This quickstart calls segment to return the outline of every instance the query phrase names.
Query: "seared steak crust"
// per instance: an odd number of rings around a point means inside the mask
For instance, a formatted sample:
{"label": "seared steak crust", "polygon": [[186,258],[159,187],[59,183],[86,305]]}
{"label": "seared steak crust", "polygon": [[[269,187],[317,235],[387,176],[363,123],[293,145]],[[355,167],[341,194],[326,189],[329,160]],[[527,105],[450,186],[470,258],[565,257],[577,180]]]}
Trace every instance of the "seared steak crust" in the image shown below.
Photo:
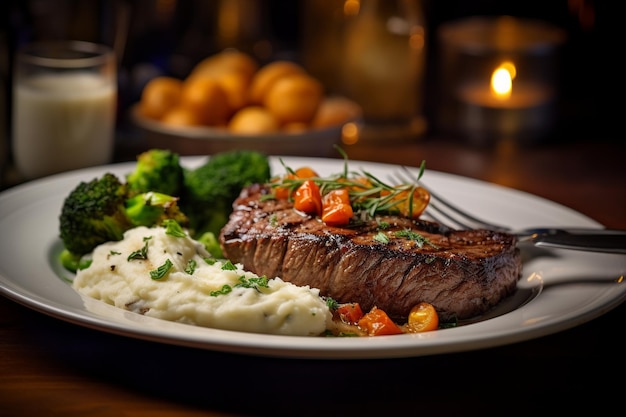
{"label": "seared steak crust", "polygon": [[[307,285],[320,289],[321,295],[331,297],[339,302],[359,302],[365,312],[377,305],[395,320],[404,320],[413,306],[423,301],[433,304],[443,320],[454,318],[465,319],[484,313],[508,295],[512,293],[521,274],[521,259],[515,236],[484,230],[452,230],[436,223],[393,216],[380,216],[349,227],[329,227],[319,220],[293,209],[292,204],[286,200],[263,200],[261,196],[270,192],[265,186],[254,185],[244,189],[233,205],[233,213],[219,236],[225,256],[234,262],[242,263],[247,270],[272,278],[277,276],[298,285]],[[426,243],[395,235],[410,230],[428,239]],[[374,238],[381,231],[390,238],[387,244]],[[389,225],[381,229],[381,224]]]}

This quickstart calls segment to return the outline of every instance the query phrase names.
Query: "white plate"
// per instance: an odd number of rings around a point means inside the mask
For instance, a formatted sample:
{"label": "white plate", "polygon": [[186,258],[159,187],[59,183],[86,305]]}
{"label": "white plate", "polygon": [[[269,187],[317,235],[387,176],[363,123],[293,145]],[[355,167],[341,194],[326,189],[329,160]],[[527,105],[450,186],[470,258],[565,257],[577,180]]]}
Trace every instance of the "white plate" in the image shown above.
{"label": "white plate", "polygon": [[[109,306],[94,300],[84,300],[61,277],[63,272],[56,258],[62,246],[58,237],[58,217],[64,198],[82,180],[89,181],[108,170],[122,176],[133,168],[134,163],[126,163],[65,173],[34,181],[7,190],[0,195],[0,290],[6,296],[33,309],[66,321],[107,332],[138,338],[185,346],[255,355],[308,358],[386,358],[430,355],[471,350],[514,343],[558,332],[587,322],[613,309],[626,299],[626,284],[616,282],[626,271],[626,258],[622,255],[587,253],[575,251],[523,248],[524,270],[516,294],[501,304],[491,313],[473,322],[458,327],[420,334],[356,338],[327,338],[262,335],[204,328],[150,318]],[[427,170],[423,179],[427,185],[472,211],[495,221],[517,227],[544,225],[563,226],[602,227],[597,222],[558,204],[529,194],[471,179]],[[323,175],[342,171],[342,160],[282,157],[290,167],[311,166]],[[395,167],[391,165],[351,161],[350,169],[364,169],[384,179]],[[184,157],[182,163],[191,167],[203,161],[201,157]],[[283,171],[278,157],[271,157],[274,173]]]}

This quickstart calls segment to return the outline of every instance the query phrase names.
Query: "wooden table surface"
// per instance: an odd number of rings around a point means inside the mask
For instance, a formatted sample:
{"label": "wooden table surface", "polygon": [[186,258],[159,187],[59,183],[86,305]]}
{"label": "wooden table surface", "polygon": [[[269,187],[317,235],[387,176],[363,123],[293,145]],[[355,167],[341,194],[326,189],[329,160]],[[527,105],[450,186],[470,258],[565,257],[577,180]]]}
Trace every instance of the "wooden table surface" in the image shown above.
{"label": "wooden table surface", "polygon": [[[626,308],[623,304],[595,319],[568,330],[521,343],[467,352],[411,358],[368,360],[301,360],[248,356],[173,346],[109,334],[52,318],[0,296],[0,416],[102,416],[123,417],[266,416],[461,415],[523,415],[541,410],[555,410],[562,416],[577,410],[593,410],[593,415],[617,415],[612,407],[622,407],[623,385],[612,385],[614,380],[623,381],[625,367],[623,333]],[[473,147],[458,141],[426,139],[415,142],[395,144],[360,144],[347,148],[350,158],[417,166],[425,158],[428,169],[458,174],[495,183],[538,195],[572,208],[612,228],[626,228],[626,194],[623,146],[609,142],[577,141],[527,146],[504,143],[485,149]]]}

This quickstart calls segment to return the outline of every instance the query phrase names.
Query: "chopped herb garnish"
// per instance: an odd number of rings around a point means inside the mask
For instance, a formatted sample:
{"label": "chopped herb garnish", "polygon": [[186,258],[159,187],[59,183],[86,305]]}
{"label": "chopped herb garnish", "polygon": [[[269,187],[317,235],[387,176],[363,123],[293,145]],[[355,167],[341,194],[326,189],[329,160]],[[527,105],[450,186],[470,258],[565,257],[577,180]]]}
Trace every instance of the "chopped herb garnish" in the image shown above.
{"label": "chopped herb garnish", "polygon": [[458,320],[459,319],[455,316],[446,321],[442,322],[439,323],[439,328],[441,329],[458,327],[459,323]]}
{"label": "chopped herb garnish", "polygon": [[378,232],[374,237],[373,239],[381,243],[387,244],[390,240],[388,236],[382,232]]}
{"label": "chopped herb garnish", "polygon": [[110,250],[107,256],[107,259],[109,259],[114,256],[121,255],[121,252],[116,251],[112,250]]}
{"label": "chopped herb garnish", "polygon": [[326,297],[325,300],[327,307],[332,310],[336,310],[339,306],[339,304],[337,301],[330,297]]}
{"label": "chopped herb garnish", "polygon": [[228,260],[222,265],[221,269],[224,270],[235,270],[238,268],[229,260]]}
{"label": "chopped herb garnish", "polygon": [[144,240],[144,246],[140,249],[131,253],[128,257],[127,259],[128,261],[132,260],[143,259],[143,260],[147,259],[148,243],[151,238],[151,236],[149,237],[144,237],[143,242]]}
{"label": "chopped herb garnish", "polygon": [[185,272],[190,275],[193,275],[197,266],[197,264],[195,260],[194,259],[190,259],[187,264],[185,268]]}
{"label": "chopped herb garnish", "polygon": [[[245,288],[254,289],[260,292],[260,287],[269,288],[267,276],[246,278],[245,276],[240,276],[239,279],[240,283],[236,284],[234,288]],[[210,292],[210,295],[213,296],[225,295],[231,292],[233,288],[232,286],[226,284],[219,290]]]}
{"label": "chopped herb garnish", "polygon": [[269,288],[268,282],[268,278],[266,276],[246,278],[245,276],[239,277],[240,283],[234,287],[251,288],[255,289],[259,292],[259,287]]}
{"label": "chopped herb garnish", "polygon": [[211,297],[212,296],[216,296],[223,295],[230,293],[232,291],[232,287],[230,285],[224,284],[220,290],[210,292]]}
{"label": "chopped herb garnish", "polygon": [[163,225],[165,226],[165,233],[172,236],[182,238],[187,237],[187,236],[185,232],[178,222],[172,219],[167,219],[163,221]]}
{"label": "chopped herb garnish", "polygon": [[260,196],[260,201],[276,200],[275,199],[275,195],[273,194],[264,194]]}
{"label": "chopped herb garnish", "polygon": [[213,258],[204,258],[204,261],[209,265],[214,265],[217,261],[217,259]]}
{"label": "chopped herb garnish", "polygon": [[416,242],[417,246],[421,248],[426,244],[436,248],[436,245],[432,244],[427,238],[420,234],[414,231],[409,229],[404,230],[395,232],[395,236],[399,238],[405,238]]}
{"label": "chopped herb garnish", "polygon": [[168,259],[166,259],[165,263],[160,266],[155,270],[150,271],[150,277],[154,280],[159,280],[165,277],[173,266],[172,262]]}

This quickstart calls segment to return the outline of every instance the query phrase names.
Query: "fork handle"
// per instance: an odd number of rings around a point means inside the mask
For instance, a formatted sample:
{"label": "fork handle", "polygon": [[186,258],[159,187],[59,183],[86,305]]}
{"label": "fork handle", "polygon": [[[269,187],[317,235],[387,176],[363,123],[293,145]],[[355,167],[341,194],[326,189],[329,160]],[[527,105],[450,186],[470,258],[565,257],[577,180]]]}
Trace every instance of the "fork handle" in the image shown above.
{"label": "fork handle", "polygon": [[529,239],[538,247],[559,248],[595,252],[626,254],[626,233],[621,232],[617,233],[608,233],[604,230],[599,230],[595,233],[587,231],[577,233],[573,232],[568,233],[536,234]]}

